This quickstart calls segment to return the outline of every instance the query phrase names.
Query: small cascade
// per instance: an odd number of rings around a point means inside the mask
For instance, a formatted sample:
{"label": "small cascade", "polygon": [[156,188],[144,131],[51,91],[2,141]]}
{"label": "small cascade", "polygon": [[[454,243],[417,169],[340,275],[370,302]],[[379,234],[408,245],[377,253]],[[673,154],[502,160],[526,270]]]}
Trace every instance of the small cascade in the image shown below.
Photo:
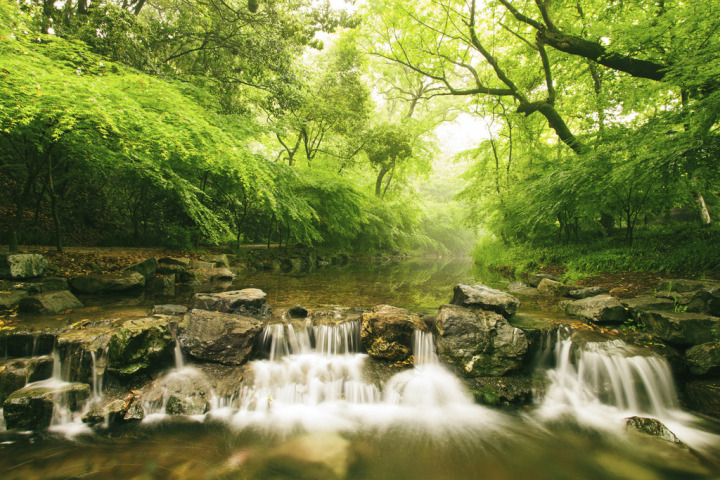
{"label": "small cascade", "polygon": [[103,399],[103,381],[108,358],[109,347],[107,345],[97,356],[95,351],[91,351],[90,353],[92,365],[92,400],[97,402]]}
{"label": "small cascade", "polygon": [[587,418],[593,417],[602,422],[598,412],[616,413],[624,417],[635,415],[651,416],[661,419],[678,410],[678,403],[671,370],[666,360],[655,356],[650,356],[620,340],[585,344],[581,350],[574,351],[572,341],[560,333],[555,347],[556,367],[548,372],[550,384],[540,409],[547,413],[569,411]]}
{"label": "small cascade", "polygon": [[185,365],[184,358],[179,340],[176,337],[175,342],[176,344],[174,350],[174,354],[175,366],[176,370],[182,369]]}
{"label": "small cascade", "polygon": [[416,330],[413,335],[413,348],[414,362],[415,366],[418,366],[430,364],[438,364],[439,362],[436,352],[432,333],[429,333]]}

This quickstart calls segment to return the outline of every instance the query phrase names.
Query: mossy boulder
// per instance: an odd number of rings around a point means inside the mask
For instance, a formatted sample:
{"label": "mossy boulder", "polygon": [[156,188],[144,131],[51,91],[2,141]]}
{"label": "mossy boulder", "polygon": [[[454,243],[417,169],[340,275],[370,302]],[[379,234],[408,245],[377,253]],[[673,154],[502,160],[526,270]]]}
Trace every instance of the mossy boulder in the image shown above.
{"label": "mossy boulder", "polygon": [[638,313],[638,318],[645,326],[648,332],[669,343],[678,345],[689,346],[720,340],[720,318],[703,314],[697,313],[662,311],[647,311]]}
{"label": "mossy boulder", "polygon": [[170,332],[168,322],[164,319],[153,317],[145,318],[128,320],[117,330],[113,334],[109,343],[109,361],[108,370],[113,373],[122,377],[130,376],[151,370],[162,368],[173,363],[175,342]]}
{"label": "mossy boulder", "polygon": [[101,274],[93,274],[80,276],[72,279],[71,283],[72,289],[78,293],[85,294],[116,293],[120,293],[129,292],[141,289],[145,286],[146,279],[141,273],[134,271],[122,271],[124,272]]}
{"label": "mossy boulder", "polygon": [[25,313],[30,313],[54,315],[70,310],[83,307],[83,305],[69,290],[63,290],[59,291],[52,291],[22,298],[19,303],[19,310]]}
{"label": "mossy boulder", "polygon": [[79,411],[91,393],[89,385],[82,383],[65,383],[60,385],[45,385],[39,384],[21,389],[11,394],[3,403],[3,412],[7,428],[40,429],[50,426],[53,415],[54,404],[58,403],[72,411]]}
{"label": "mossy boulder", "polygon": [[520,369],[528,350],[528,341],[523,331],[510,325],[503,316],[493,312],[467,308],[456,305],[443,305],[439,310],[435,323],[437,351],[440,359],[455,366],[460,374],[467,377],[501,376]]}
{"label": "mossy boulder", "polygon": [[561,297],[567,295],[573,288],[560,282],[547,278],[543,278],[540,282],[537,287],[538,291],[541,295]]}
{"label": "mossy boulder", "polygon": [[43,275],[50,265],[43,255],[37,254],[9,254],[7,255],[0,255],[0,278],[13,279],[22,279],[38,277]]}
{"label": "mossy boulder", "polygon": [[404,309],[388,305],[379,305],[361,314],[361,340],[369,355],[373,358],[396,362],[407,361],[412,353],[413,341],[413,334],[415,330],[428,331],[427,327],[419,316]]}

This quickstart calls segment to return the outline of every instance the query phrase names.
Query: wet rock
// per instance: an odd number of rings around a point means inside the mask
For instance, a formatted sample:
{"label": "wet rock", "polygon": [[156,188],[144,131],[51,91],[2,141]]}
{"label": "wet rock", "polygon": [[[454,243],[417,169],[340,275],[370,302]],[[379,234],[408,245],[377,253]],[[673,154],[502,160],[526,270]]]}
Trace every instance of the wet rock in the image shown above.
{"label": "wet rock", "polygon": [[288,315],[292,318],[306,318],[308,315],[308,310],[299,305],[296,305],[288,310]]}
{"label": "wet rock", "polygon": [[554,354],[552,350],[558,339],[558,331],[564,328],[561,324],[533,314],[522,313],[515,315],[508,320],[511,326],[521,329],[524,333],[528,341],[528,350],[526,356],[526,362],[533,372],[538,367],[546,367]]}
{"label": "wet rock", "polygon": [[187,306],[179,305],[168,304],[164,305],[154,305],[152,313],[154,315],[184,315],[188,310]]}
{"label": "wet rock", "polygon": [[673,310],[683,312],[698,313],[702,313],[707,310],[706,299],[706,293],[703,291],[697,291],[681,293],[675,292],[661,291],[656,293],[656,297],[660,299],[666,299],[673,303]]}
{"label": "wet rock", "polygon": [[669,430],[663,423],[658,420],[653,418],[635,416],[633,417],[625,418],[627,429],[637,431],[675,444],[682,445],[683,444],[672,431]]}
{"label": "wet rock", "polygon": [[112,336],[109,343],[109,361],[108,370],[122,377],[130,376],[141,372],[161,368],[173,362],[175,342],[171,334],[166,320],[153,317],[138,319],[127,320]]}
{"label": "wet rock", "polygon": [[583,299],[600,295],[606,293],[608,290],[601,287],[584,287],[586,288],[574,289],[569,291],[567,295],[572,298],[579,299]]}
{"label": "wet rock", "polygon": [[[60,334],[57,339],[57,347],[58,354],[61,359],[62,370],[61,372],[62,378],[69,381],[91,383],[94,374],[102,379],[107,365],[107,356],[106,352],[115,329],[110,326],[98,326],[81,329],[68,330]],[[93,355],[95,359],[95,365],[93,369]]]}
{"label": "wet rock", "polygon": [[542,388],[542,382],[536,381],[529,377],[519,376],[520,377],[511,376],[502,378],[494,377],[465,378],[463,381],[477,403],[492,406],[525,406],[533,404],[533,396],[535,392]]}
{"label": "wet rock", "polygon": [[669,311],[673,310],[674,304],[671,300],[663,298],[659,298],[652,296],[642,296],[638,297],[619,300],[621,304],[628,309],[628,313],[633,319],[638,320],[639,313],[643,311]]}
{"label": "wet rock", "polygon": [[716,341],[695,346],[690,348],[685,352],[687,365],[691,373],[698,375],[714,375],[720,373],[720,341]]}
{"label": "wet rock", "polygon": [[47,277],[39,280],[39,282],[28,284],[28,291],[31,295],[34,294],[47,292],[51,291],[70,290],[69,279],[62,277]]}
{"label": "wet rock", "polygon": [[43,275],[50,265],[43,255],[37,254],[9,254],[7,255],[0,255],[0,278],[11,279],[22,279],[38,277]]}
{"label": "wet rock", "polygon": [[0,405],[13,392],[22,388],[28,383],[44,380],[51,377],[53,368],[53,358],[49,356],[41,356],[43,357],[24,358],[7,360],[0,362]]}
{"label": "wet rock", "polygon": [[427,327],[417,314],[412,314],[407,310],[387,305],[379,305],[362,314],[361,340],[369,355],[374,358],[395,362],[408,360],[412,352],[412,345],[413,334],[416,329],[427,331]]}
{"label": "wet rock", "polygon": [[191,260],[186,257],[165,257],[158,259],[158,264],[165,266],[169,265],[182,267],[186,268],[190,268],[191,264]]}
{"label": "wet rock", "polygon": [[158,274],[166,276],[172,276],[175,282],[189,282],[194,280],[194,274],[190,272],[188,267],[174,264],[167,264],[159,263],[158,270]]}
{"label": "wet rock", "polygon": [[250,355],[264,326],[264,322],[254,318],[233,314],[217,312],[212,312],[200,309],[193,309],[184,316],[183,320],[178,326],[178,336],[183,352],[201,360],[222,363],[228,365],[238,365],[246,362]]}
{"label": "wet rock", "polygon": [[208,382],[200,371],[190,368],[183,368],[168,375],[157,382],[150,391],[143,395],[143,401],[148,405],[151,411],[159,411],[164,405],[165,413],[172,415],[200,415],[206,413],[210,408],[209,400],[212,395],[212,390]]}
{"label": "wet rock", "polygon": [[7,291],[0,291],[0,311],[5,310],[11,310],[18,306],[21,300],[29,295],[27,291],[21,290],[11,290]]}
{"label": "wet rock", "polygon": [[552,296],[557,296],[559,297],[567,295],[572,288],[568,286],[557,281],[552,280],[547,278],[543,278],[538,285],[538,292],[543,295]]}
{"label": "wet rock", "polygon": [[196,277],[203,281],[208,281],[212,282],[219,281],[231,281],[237,276],[229,269],[224,267],[222,268],[213,268],[195,271]]}
{"label": "wet rock", "polygon": [[557,278],[551,275],[542,273],[537,273],[533,274],[528,274],[528,284],[532,287],[537,288],[543,279],[548,279],[554,281],[558,281]]}
{"label": "wet rock", "polygon": [[61,334],[62,329],[46,329],[42,331],[28,330],[22,330],[0,331],[0,355],[4,355],[7,358],[17,358],[43,355],[47,355],[51,353],[55,343],[57,335]]}
{"label": "wet rock", "polygon": [[465,307],[478,308],[493,311],[502,315],[507,318],[515,313],[521,302],[515,297],[505,292],[488,287],[484,285],[476,285],[472,286],[465,284],[460,284],[454,287],[454,294],[451,303]]}
{"label": "wet rock", "polygon": [[227,254],[221,254],[219,255],[205,255],[200,257],[200,261],[211,263],[213,267],[222,268],[226,268],[230,267],[230,261]]}
{"label": "wet rock", "polygon": [[40,384],[26,387],[11,394],[2,405],[7,428],[37,429],[49,427],[52,419],[54,403],[59,403],[73,411],[79,411],[90,394],[90,389],[87,384],[79,383],[68,383],[56,386],[47,386]]}
{"label": "wet rock", "polygon": [[624,322],[628,317],[628,313],[625,307],[615,298],[609,295],[600,295],[569,302],[564,309],[566,315],[571,316],[579,317],[586,321],[597,323],[609,324],[616,324]]}
{"label": "wet rock", "polygon": [[201,309],[220,312],[241,314],[241,315],[262,317],[266,316],[270,313],[271,309],[266,302],[267,294],[261,290],[253,288],[217,293],[199,293],[194,295],[192,305],[192,309]]}
{"label": "wet rock", "polygon": [[127,271],[134,271],[140,273],[145,279],[147,285],[151,281],[156,274],[158,269],[158,260],[154,258],[150,258],[131,266],[125,269]]}
{"label": "wet rock", "polygon": [[520,369],[528,349],[528,341],[523,331],[510,325],[505,318],[496,313],[462,307],[455,305],[443,305],[439,310],[434,327],[438,335],[436,340],[438,356],[444,361],[454,365],[461,374],[468,377],[499,376]]}
{"label": "wet rock", "polygon": [[123,423],[125,414],[126,414],[129,406],[128,402],[122,399],[112,399],[102,403],[94,403],[82,417],[82,422],[88,424],[93,425],[106,422],[111,425]]}
{"label": "wet rock", "polygon": [[169,274],[155,277],[150,284],[152,292],[157,295],[170,296],[175,296],[175,274]]}
{"label": "wet rock", "polygon": [[638,318],[645,326],[647,331],[667,342],[679,345],[698,345],[720,339],[720,318],[696,313],[657,311],[639,312]]}
{"label": "wet rock", "polygon": [[83,307],[83,305],[70,291],[64,290],[62,291],[53,291],[27,297],[21,299],[19,305],[19,310],[26,313],[47,314],[58,314],[65,311]]}
{"label": "wet rock", "polygon": [[715,379],[713,380],[701,380],[690,382],[686,385],[685,393],[686,393],[685,399],[689,407],[693,410],[720,419],[720,380]]}
{"label": "wet rock", "polygon": [[122,293],[140,289],[145,286],[145,277],[141,274],[135,271],[122,271],[124,272],[101,274],[94,274],[86,275],[74,278],[71,282],[72,289],[77,292],[83,294],[116,293]]}

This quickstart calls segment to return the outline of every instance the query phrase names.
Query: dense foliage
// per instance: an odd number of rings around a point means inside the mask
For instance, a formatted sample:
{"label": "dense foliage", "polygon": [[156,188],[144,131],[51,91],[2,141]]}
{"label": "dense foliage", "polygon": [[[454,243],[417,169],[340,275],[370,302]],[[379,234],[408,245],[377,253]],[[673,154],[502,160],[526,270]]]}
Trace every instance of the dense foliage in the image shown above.
{"label": "dense foliage", "polygon": [[[426,249],[446,253],[466,251],[475,229],[482,235],[476,255],[489,260],[500,249],[511,262],[570,262],[568,252],[586,260],[581,268],[675,269],[683,265],[706,271],[720,268],[717,257],[685,252],[688,246],[716,240],[713,220],[719,212],[720,5],[716,2],[561,0],[371,0],[358,9],[305,0],[229,1],[162,0],[41,2],[37,0],[0,3],[0,213],[5,225],[0,237],[14,248],[20,243],[69,241],[104,244],[160,244],[184,248],[224,242],[297,244],[364,251]],[[470,134],[474,142],[449,165],[446,145],[437,145],[436,127],[461,115],[475,118],[482,126]]]}

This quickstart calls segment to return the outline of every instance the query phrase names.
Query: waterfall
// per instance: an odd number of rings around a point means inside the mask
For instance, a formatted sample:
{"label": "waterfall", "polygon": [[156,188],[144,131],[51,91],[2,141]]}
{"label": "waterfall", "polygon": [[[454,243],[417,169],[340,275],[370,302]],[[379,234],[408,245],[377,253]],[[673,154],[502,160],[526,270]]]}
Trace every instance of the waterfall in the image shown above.
{"label": "waterfall", "polygon": [[417,366],[431,364],[438,364],[439,362],[436,352],[432,333],[428,333],[416,330],[413,335],[413,348],[414,364]]}
{"label": "waterfall", "polygon": [[666,359],[650,355],[638,348],[630,346],[621,340],[588,343],[575,352],[570,336],[560,331],[555,347],[556,367],[547,372],[550,383],[541,405],[541,412],[551,415],[570,412],[581,418],[602,423],[608,415],[626,417],[636,415],[649,416],[661,419],[672,415],[679,407],[671,370]]}

